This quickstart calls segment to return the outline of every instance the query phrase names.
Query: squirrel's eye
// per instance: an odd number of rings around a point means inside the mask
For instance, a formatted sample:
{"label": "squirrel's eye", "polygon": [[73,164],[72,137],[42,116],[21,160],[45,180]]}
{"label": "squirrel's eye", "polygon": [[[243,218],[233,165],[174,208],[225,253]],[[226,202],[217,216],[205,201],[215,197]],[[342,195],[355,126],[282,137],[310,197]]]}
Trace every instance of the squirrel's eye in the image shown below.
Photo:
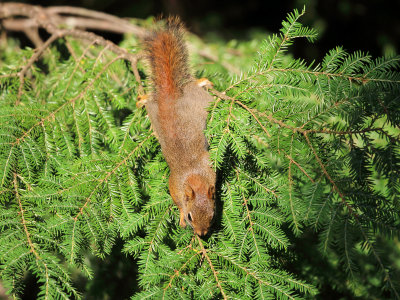
{"label": "squirrel's eye", "polygon": [[188,216],[188,221],[192,222],[192,216],[190,212],[189,211],[187,218]]}

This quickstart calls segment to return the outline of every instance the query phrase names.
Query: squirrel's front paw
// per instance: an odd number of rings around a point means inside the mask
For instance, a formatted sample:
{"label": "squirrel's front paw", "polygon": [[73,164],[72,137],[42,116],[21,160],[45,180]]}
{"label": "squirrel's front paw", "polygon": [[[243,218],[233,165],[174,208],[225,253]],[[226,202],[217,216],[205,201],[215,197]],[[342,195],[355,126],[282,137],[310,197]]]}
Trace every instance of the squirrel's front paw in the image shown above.
{"label": "squirrel's front paw", "polygon": [[209,80],[208,79],[203,77],[203,78],[198,79],[196,82],[199,87],[206,87],[204,88],[208,89],[213,87],[213,83]]}
{"label": "squirrel's front paw", "polygon": [[184,218],[184,214],[182,211],[180,214],[180,223],[179,223],[181,227],[185,228],[186,227],[186,223]]}
{"label": "squirrel's front paw", "polygon": [[136,105],[137,108],[140,108],[144,106],[147,102],[149,98],[149,95],[145,94],[147,95],[138,95]]}

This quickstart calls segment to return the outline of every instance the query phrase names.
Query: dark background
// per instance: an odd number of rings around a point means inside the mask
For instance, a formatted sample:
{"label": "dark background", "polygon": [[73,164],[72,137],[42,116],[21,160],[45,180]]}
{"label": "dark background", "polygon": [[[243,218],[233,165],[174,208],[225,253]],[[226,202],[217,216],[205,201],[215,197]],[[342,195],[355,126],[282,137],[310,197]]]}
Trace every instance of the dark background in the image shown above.
{"label": "dark background", "polygon": [[317,28],[320,33],[320,37],[316,43],[310,44],[305,41],[296,42],[293,49],[294,55],[310,61],[315,59],[318,63],[326,52],[337,46],[342,46],[349,51],[361,50],[369,53],[375,57],[393,53],[399,53],[400,43],[400,0],[281,0],[277,1],[257,0],[136,0],[125,1],[121,0],[43,0],[31,1],[20,1],[21,2],[43,5],[73,5],[101,11],[123,17],[146,18],[150,16],[167,15],[180,15],[190,30],[205,38],[210,33],[217,34],[219,38],[226,40],[235,39],[248,39],[248,31],[256,29],[276,33],[280,29],[282,20],[295,8],[300,10],[306,4],[306,15],[302,18],[301,23]]}

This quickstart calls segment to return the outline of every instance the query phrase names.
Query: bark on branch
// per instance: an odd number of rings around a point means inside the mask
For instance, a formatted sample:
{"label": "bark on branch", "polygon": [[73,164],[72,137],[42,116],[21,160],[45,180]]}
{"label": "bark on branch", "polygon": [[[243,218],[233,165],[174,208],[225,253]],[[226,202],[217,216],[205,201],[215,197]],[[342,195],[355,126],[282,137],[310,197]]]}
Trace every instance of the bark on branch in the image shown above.
{"label": "bark on branch", "polygon": [[[141,38],[146,35],[146,30],[133,24],[126,20],[107,14],[81,8],[65,6],[44,8],[44,7],[27,4],[15,3],[6,3],[0,4],[0,27],[10,31],[23,31],[36,47],[35,53],[29,60],[25,66],[16,74],[9,74],[9,76],[18,76],[20,79],[20,86],[17,98],[16,105],[20,103],[21,96],[23,91],[24,79],[29,69],[55,40],[62,38],[71,37],[82,40],[94,45],[99,45],[112,52],[131,63],[132,68],[139,85],[139,93],[143,93],[140,76],[137,67],[137,62],[142,56],[139,54],[134,54],[97,34],[86,30],[88,29],[121,33],[131,33]],[[45,42],[43,42],[37,30],[44,29],[52,36]]]}

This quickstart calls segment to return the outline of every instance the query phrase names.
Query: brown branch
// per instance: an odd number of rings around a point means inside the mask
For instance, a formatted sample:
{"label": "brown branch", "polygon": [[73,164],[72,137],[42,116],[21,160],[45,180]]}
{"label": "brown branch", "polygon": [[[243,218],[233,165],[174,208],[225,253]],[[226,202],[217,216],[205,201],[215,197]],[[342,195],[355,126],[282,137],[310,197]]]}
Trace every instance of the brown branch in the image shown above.
{"label": "brown branch", "polygon": [[167,290],[167,289],[172,287],[172,283],[174,279],[180,275],[182,271],[191,260],[199,255],[202,252],[197,252],[189,258],[177,271],[176,269],[174,273],[171,277],[170,275],[170,280],[166,287],[163,290],[163,299],[165,298],[165,294]]}
{"label": "brown branch", "polygon": [[137,62],[145,56],[143,55],[137,55],[136,58],[131,60],[131,67],[133,71],[135,78],[138,84],[138,95],[144,95],[144,89],[142,83],[142,82],[137,66]]}
{"label": "brown branch", "polygon": [[[120,47],[98,35],[93,33],[77,29],[64,29],[60,28],[61,24],[64,28],[66,24],[64,18],[55,13],[72,13],[97,18],[86,21],[89,23],[84,23],[81,17],[76,24],[83,23],[84,27],[90,27],[100,30],[104,30],[103,19],[116,25],[105,26],[110,29],[116,26],[125,32],[132,32],[141,37],[145,36],[146,30],[131,24],[127,21],[110,15],[79,8],[69,7],[62,7],[44,8],[27,4],[11,3],[0,4],[0,18],[6,18],[1,22],[6,29],[24,31],[32,40],[35,45],[40,45],[36,50],[36,52],[30,59],[27,64],[18,75],[20,78],[20,86],[17,99],[17,104],[19,104],[22,93],[24,78],[26,72],[43,53],[46,48],[54,41],[59,38],[68,36],[88,41],[108,49],[114,53],[131,62],[134,74],[139,84],[139,91],[143,92],[138,71],[136,67],[137,61],[143,56],[129,53],[126,49]],[[40,38],[36,33],[38,28],[44,28],[52,36],[43,44],[41,44]],[[29,19],[6,19],[14,16],[24,16]],[[75,57],[73,51],[70,53]],[[96,21],[99,25],[96,27]],[[70,51],[73,48],[69,47]]]}
{"label": "brown branch", "polygon": [[[26,4],[10,3],[0,4],[0,18],[8,18],[16,16],[24,16],[28,18],[20,20],[8,19],[3,20],[2,22],[6,29],[23,31],[27,28],[32,27],[36,28],[40,27],[45,29],[52,35],[56,34],[60,37],[69,36],[93,42],[104,47],[108,47],[111,51],[118,55],[122,55],[127,61],[136,62],[139,56],[131,54],[125,49],[122,48],[94,33],[81,30],[72,28],[73,29],[61,29],[60,25],[66,25],[62,18],[55,13],[73,13],[98,18],[93,20],[88,21],[94,29],[104,30],[104,25],[101,20],[107,20],[118,25],[121,30],[128,27],[132,32],[141,37],[145,36],[146,30],[131,24],[127,21],[114,16],[81,8],[71,7],[57,7],[43,8],[39,6],[35,6]],[[98,27],[94,26],[97,21]],[[78,24],[82,22],[75,22]],[[79,21],[83,21],[81,18]]]}
{"label": "brown branch", "polygon": [[[243,192],[241,192],[241,193],[243,200],[243,204],[241,205],[245,206],[247,215],[245,219],[247,218],[249,221],[249,226],[248,231],[250,231],[252,235],[257,252],[257,253],[260,258],[260,253],[259,249],[255,235],[254,227],[254,223],[251,217],[250,212],[249,205],[245,196]],[[238,182],[239,180],[239,172],[236,168],[236,175]]]}
{"label": "brown branch", "polygon": [[[65,40],[65,44],[68,50],[72,56],[76,63],[79,67],[80,70],[83,74],[86,73],[86,72],[81,65],[80,67],[79,61],[80,62],[82,58],[78,60],[77,55],[71,45],[67,37]],[[65,96],[65,91],[64,94]]]}
{"label": "brown branch", "polygon": [[31,29],[38,28],[38,26],[34,19],[3,19],[2,22],[3,28],[10,31],[24,31],[27,29]]}
{"label": "brown branch", "polygon": [[30,39],[35,46],[37,48],[42,46],[43,42],[39,35],[37,23],[32,19],[6,19],[2,21],[3,27],[3,28],[10,31],[20,31],[24,32],[26,36]]}
{"label": "brown branch", "polygon": [[31,252],[35,255],[36,259],[40,260],[41,259],[39,255],[35,249],[35,247],[31,239],[30,234],[27,227],[27,222],[25,219],[24,210],[22,205],[22,201],[19,193],[18,188],[17,174],[15,171],[13,174],[13,179],[14,191],[16,198],[18,202],[19,209],[19,213],[21,217],[21,222],[23,226],[29,247]]}
{"label": "brown branch", "polygon": [[61,31],[60,33],[54,34],[39,48],[37,50],[31,57],[18,74],[19,78],[20,84],[18,91],[17,98],[15,105],[19,105],[23,90],[23,87],[26,73],[31,66],[37,61],[42,54],[50,45],[52,43],[60,37],[62,36],[63,32]]}
{"label": "brown branch", "polygon": [[325,129],[315,130],[317,129],[312,129],[301,131],[303,133],[324,133],[329,134],[344,135],[363,134],[361,133],[373,132],[377,131],[382,132],[383,130],[383,128],[379,127],[381,128],[367,128],[359,130],[351,131],[352,130],[344,131],[338,131]]}
{"label": "brown branch", "polygon": [[[220,98],[224,100],[233,100],[238,104],[248,111],[253,117],[261,127],[268,137],[271,137],[271,135],[268,131],[262,124],[255,114],[254,112],[255,110],[248,107],[245,104],[238,100],[218,91],[214,89],[209,90]],[[276,119],[272,116],[272,114],[268,115],[261,113],[257,111],[260,115],[266,118],[271,122],[279,125],[282,127],[287,128],[295,132],[300,131],[298,132],[303,132],[304,130],[300,128],[296,128],[288,125],[280,120]]]}
{"label": "brown branch", "polygon": [[68,82],[64,90],[62,97],[64,98],[71,84],[73,77],[79,67],[81,70],[83,74],[87,72],[80,67],[80,62],[82,61],[86,54],[94,44],[94,42],[92,42],[85,48],[79,59],[75,59],[76,63],[76,64]]}
{"label": "brown branch", "polygon": [[267,193],[271,193],[272,194],[278,199],[278,197],[277,193],[273,190],[270,189],[266,187],[261,183],[254,178],[250,177],[249,175],[244,172],[242,172],[240,173],[244,175],[248,178],[254,182],[258,185],[262,187]]}
{"label": "brown branch", "polygon": [[207,251],[202,243],[201,239],[197,236],[196,237],[201,248],[201,251],[203,255],[206,259],[210,267],[216,281],[218,287],[220,291],[222,296],[224,300],[228,299],[223,289],[220,281],[218,277],[218,273],[215,269],[213,264],[207,253]]}
{"label": "brown branch", "polygon": [[138,32],[135,28],[142,29],[136,26],[133,30],[131,27],[124,24],[114,22],[110,22],[105,20],[90,19],[77,17],[67,17],[65,18],[61,18],[62,22],[66,24],[68,27],[80,29],[89,29],[93,30],[111,32],[121,34],[132,33],[138,36],[143,36],[145,31],[143,29]]}
{"label": "brown branch", "polygon": [[[115,28],[115,32],[126,33],[132,33],[139,37],[143,37],[146,35],[147,31],[144,29],[131,23],[128,21],[106,13],[90,10],[83,8],[67,6],[56,6],[47,8],[48,12],[56,14],[61,14],[78,15],[83,17],[96,19],[104,21],[108,21],[108,24],[114,24],[113,27],[107,29],[112,32]],[[92,29],[102,29],[98,27],[93,27]],[[119,29],[118,29],[114,26],[119,26]],[[99,21],[98,24],[102,24]]]}
{"label": "brown branch", "polygon": [[22,95],[24,80],[27,71],[37,60],[50,45],[53,42],[57,39],[68,35],[74,37],[91,41],[94,43],[101,45],[105,48],[109,48],[113,52],[121,56],[121,58],[128,60],[132,62],[133,61],[135,66],[138,58],[135,55],[131,54],[125,49],[119,47],[113,43],[103,38],[92,33],[79,30],[57,30],[59,29],[52,30],[51,28],[52,35],[41,47],[36,50],[35,54],[31,57],[27,63],[18,74],[20,81],[20,85],[17,98],[16,105],[20,104],[20,99]]}
{"label": "brown branch", "polygon": [[253,113],[252,109],[251,109],[244,104],[238,100],[225,94],[226,93],[218,92],[220,91],[213,89],[211,89],[209,90],[219,98],[223,100],[227,100],[234,101],[237,103],[249,112],[261,127],[268,137],[271,137],[271,135],[268,131],[262,124],[255,114]]}
{"label": "brown branch", "polygon": [[38,48],[42,46],[43,45],[43,41],[40,37],[37,26],[34,28],[26,28],[25,31],[24,31],[28,38],[32,41],[36,48]]}
{"label": "brown branch", "polygon": [[[291,211],[293,218],[293,222],[296,228],[300,231],[300,230],[294,209],[293,198],[293,178],[291,173],[292,171],[292,160],[289,161],[288,172],[289,192],[290,211]],[[292,151],[294,134],[292,134],[290,148],[290,156],[292,153]]]}
{"label": "brown branch", "polygon": [[224,93],[219,91],[212,88],[210,89],[209,90],[209,91],[216,95],[219,98],[223,100],[232,100],[233,98],[229,96]]}
{"label": "brown branch", "polygon": [[236,103],[237,103],[249,112],[257,122],[263,130],[267,135],[270,139],[271,138],[271,134],[269,132],[262,124],[255,114],[254,115],[253,110],[248,107],[243,103],[237,100],[236,99]]}
{"label": "brown branch", "polygon": [[[10,2],[8,3],[0,4],[0,18],[9,18],[17,16],[24,16],[29,19],[12,19],[3,21],[4,28],[11,30],[23,31],[27,28],[34,28],[43,25],[47,22],[53,26],[59,28],[63,27],[74,28],[89,28],[95,30],[107,31],[119,33],[132,33],[139,37],[144,37],[147,31],[140,27],[133,24],[126,20],[104,13],[76,7],[62,6],[50,7],[46,8],[38,6]],[[82,16],[76,17],[72,15]],[[63,14],[68,16],[61,16]]]}
{"label": "brown branch", "polygon": [[286,154],[285,155],[290,161],[290,163],[294,163],[301,171],[303,173],[309,178],[312,183],[316,183],[315,182],[307,172],[301,167],[299,163],[294,160],[290,155]]}
{"label": "brown branch", "polygon": [[19,77],[19,74],[17,73],[13,73],[11,74],[4,74],[0,75],[0,78],[4,78],[15,77]]}
{"label": "brown branch", "polygon": [[343,193],[340,191],[335,182],[327,171],[325,166],[322,162],[313,146],[306,132],[302,132],[309,146],[313,153],[315,158],[320,166],[325,176],[331,184],[333,188],[338,194],[341,199],[342,203],[343,204],[347,207],[350,214],[357,218],[357,214],[354,211],[354,210],[350,204],[348,204]]}
{"label": "brown branch", "polygon": [[[93,42],[96,44],[104,47],[108,47],[111,51],[118,55],[121,55],[123,59],[130,60],[134,59],[137,57],[135,55],[131,54],[125,49],[118,46],[112,42],[108,40],[107,40],[100,36],[90,32],[88,32],[81,30],[75,29],[71,29],[73,30],[66,30],[64,36],[68,35],[69,36],[88,41]],[[53,30],[48,31],[51,33],[57,32],[60,30],[57,29]]]}

